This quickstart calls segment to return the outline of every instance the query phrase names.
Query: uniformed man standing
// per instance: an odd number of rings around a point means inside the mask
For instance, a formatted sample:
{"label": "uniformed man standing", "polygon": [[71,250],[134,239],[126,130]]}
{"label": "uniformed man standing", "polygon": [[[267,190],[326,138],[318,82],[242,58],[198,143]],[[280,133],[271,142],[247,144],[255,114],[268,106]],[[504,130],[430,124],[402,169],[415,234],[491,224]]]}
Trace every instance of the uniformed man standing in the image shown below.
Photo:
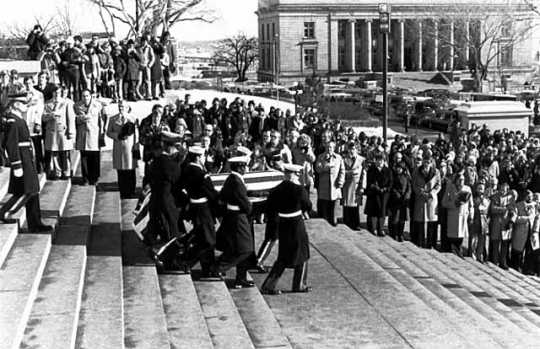
{"label": "uniformed man standing", "polygon": [[292,292],[308,292],[312,289],[306,285],[307,273],[307,262],[310,256],[309,249],[309,242],[303,219],[303,212],[311,212],[312,205],[307,192],[300,183],[299,174],[302,170],[302,166],[290,164],[285,164],[284,168],[286,175],[286,180],[273,189],[267,199],[267,213],[271,216],[277,215],[279,219],[277,223],[277,228],[279,239],[279,248],[278,257],[262,286],[261,291],[265,294],[280,294],[281,292],[275,288],[285,268],[294,268],[294,274],[292,288]]}
{"label": "uniformed man standing", "polygon": [[215,190],[212,182],[204,167],[204,157],[205,149],[198,146],[189,147],[188,162],[182,173],[182,188],[186,191],[189,198],[189,219],[192,221],[193,227],[192,233],[195,234],[195,242],[198,248],[198,259],[200,260],[203,278],[219,276],[211,274],[211,267],[214,263],[214,250],[216,242],[215,223],[215,218],[213,213],[213,209],[216,205],[219,193]]}
{"label": "uniformed man standing", "polygon": [[93,98],[90,91],[87,89],[82,92],[82,100],[75,104],[75,109],[77,129],[76,136],[76,149],[80,151],[81,155],[81,166],[83,182],[92,185],[96,185],[100,175],[100,138],[104,135],[105,125],[103,107],[101,103]]}
{"label": "uniformed man standing", "polygon": [[250,257],[254,253],[253,238],[251,227],[248,217],[252,209],[252,205],[248,197],[246,185],[242,176],[245,172],[249,158],[244,156],[230,158],[228,161],[230,165],[231,173],[227,178],[220,193],[219,198],[226,206],[226,210],[220,227],[217,234],[217,249],[223,251],[223,254],[218,258],[214,272],[223,273],[236,265],[236,273],[235,288],[253,287],[255,283],[247,280],[247,272],[250,265]]}
{"label": "uniformed man standing", "polygon": [[[32,144],[28,127],[22,117],[27,110],[27,98],[26,93],[10,96],[5,116],[2,121],[4,129],[5,135],[2,146],[6,150],[11,168],[11,172],[8,192],[13,194],[14,199],[26,194],[26,200],[25,204],[27,221],[28,228],[31,233],[36,233],[50,231],[53,227],[42,224],[39,197],[39,185],[38,178],[32,151]],[[2,211],[2,219],[5,212]]]}

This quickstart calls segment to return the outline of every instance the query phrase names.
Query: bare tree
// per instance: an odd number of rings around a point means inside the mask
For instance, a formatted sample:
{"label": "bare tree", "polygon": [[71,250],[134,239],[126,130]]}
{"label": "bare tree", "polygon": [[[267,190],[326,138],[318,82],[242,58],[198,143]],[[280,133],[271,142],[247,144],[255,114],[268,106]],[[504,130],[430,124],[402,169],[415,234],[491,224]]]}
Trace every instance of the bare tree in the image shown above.
{"label": "bare tree", "polygon": [[258,56],[258,40],[254,37],[248,37],[242,33],[233,37],[224,39],[218,43],[214,53],[213,60],[216,62],[220,62],[228,64],[235,68],[237,75],[237,81],[241,82],[246,81],[246,74],[250,66],[254,63]]}
{"label": "bare tree", "polygon": [[102,13],[106,12],[112,23],[115,21],[129,26],[129,31],[128,36],[132,35],[139,36],[143,33],[148,32],[156,34],[158,29],[168,30],[175,24],[184,21],[194,21],[213,22],[216,18],[212,11],[204,7],[204,0],[87,0],[99,8]]}
{"label": "bare tree", "polygon": [[[25,42],[31,28],[20,24],[15,24],[7,26],[5,34],[6,38],[17,41]],[[57,32],[57,24],[55,16],[45,17],[44,15],[39,17],[35,17],[34,21],[36,25],[40,25],[45,33],[53,32]]]}
{"label": "bare tree", "polygon": [[449,1],[444,5],[434,4],[425,6],[425,17],[430,19],[424,34],[429,41],[438,40],[439,53],[442,60],[455,59],[460,59],[465,61],[475,81],[477,89],[481,90],[482,82],[487,78],[489,71],[495,60],[502,59],[504,55],[510,55],[515,45],[526,39],[530,34],[535,25],[530,5],[524,0],[485,0],[481,2],[456,0]]}

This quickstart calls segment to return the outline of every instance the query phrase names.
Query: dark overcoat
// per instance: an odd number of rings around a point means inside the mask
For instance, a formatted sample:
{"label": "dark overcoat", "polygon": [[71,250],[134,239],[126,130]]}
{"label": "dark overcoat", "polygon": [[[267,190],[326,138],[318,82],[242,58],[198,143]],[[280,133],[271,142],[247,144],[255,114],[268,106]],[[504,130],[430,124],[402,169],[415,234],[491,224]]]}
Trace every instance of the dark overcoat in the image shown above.
{"label": "dark overcoat", "polygon": [[217,233],[217,249],[232,255],[253,252],[254,247],[252,234],[248,216],[251,212],[252,206],[247,194],[247,189],[242,179],[239,175],[232,173],[227,178],[219,195],[220,201],[226,205],[231,205],[238,206],[239,211],[234,211],[226,209],[220,226]]}
{"label": "dark overcoat", "polygon": [[[289,218],[279,217],[276,222],[276,227],[278,234],[279,242],[278,261],[289,268],[301,265],[310,258],[309,241],[302,215],[293,217]],[[312,205],[308,195],[306,191],[303,187],[286,179],[270,192],[267,201],[267,213],[268,217],[278,217],[279,213],[284,214],[290,214],[299,211],[307,212],[311,211]]]}
{"label": "dark overcoat", "polygon": [[366,196],[365,215],[373,217],[383,217],[387,216],[387,204],[388,202],[390,189],[392,185],[392,176],[391,171],[388,167],[384,166],[379,170],[375,165],[371,165],[367,172],[366,189]]}

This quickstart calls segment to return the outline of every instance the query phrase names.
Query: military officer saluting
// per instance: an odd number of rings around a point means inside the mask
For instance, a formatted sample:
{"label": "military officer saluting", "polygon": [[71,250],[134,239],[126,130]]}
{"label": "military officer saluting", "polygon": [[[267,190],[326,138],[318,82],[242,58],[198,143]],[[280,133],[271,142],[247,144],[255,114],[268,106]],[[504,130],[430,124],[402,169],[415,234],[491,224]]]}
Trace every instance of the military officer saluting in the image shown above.
{"label": "military officer saluting", "polygon": [[218,258],[214,272],[223,273],[236,265],[236,273],[235,288],[253,287],[255,283],[247,280],[247,272],[250,265],[250,257],[254,252],[253,241],[253,237],[248,217],[252,210],[252,205],[248,197],[246,185],[242,176],[245,172],[249,158],[244,156],[230,158],[228,161],[231,170],[231,174],[227,178],[219,195],[220,200],[227,206],[220,226],[217,235],[217,249],[223,251],[223,254]]}
{"label": "military officer saluting", "polygon": [[283,164],[286,175],[286,179],[271,191],[267,200],[267,215],[272,216],[278,215],[277,227],[279,242],[279,248],[278,257],[265,281],[262,286],[261,291],[266,294],[277,294],[282,293],[275,288],[285,268],[294,268],[294,274],[292,288],[292,292],[309,292],[311,288],[306,285],[307,273],[307,262],[309,258],[309,242],[303,219],[303,212],[311,212],[312,205],[307,192],[300,183],[299,176],[303,166],[289,164]]}
{"label": "military officer saluting", "polygon": [[214,250],[216,242],[215,223],[215,218],[211,209],[217,204],[218,193],[215,189],[211,180],[204,167],[204,159],[205,149],[199,146],[191,146],[189,150],[187,162],[182,174],[182,188],[186,191],[189,198],[189,217],[192,221],[193,227],[192,233],[195,233],[195,242],[199,250],[198,257],[201,265],[203,278],[215,277],[219,275],[211,273],[211,267],[215,263],[214,256]]}
{"label": "military officer saluting", "polygon": [[[29,131],[26,123],[22,117],[27,109],[27,98],[26,93],[8,96],[10,98],[5,115],[2,120],[5,135],[3,139],[2,147],[6,150],[11,167],[11,172],[8,192],[13,194],[14,199],[26,194],[26,199],[25,206],[26,210],[27,224],[30,232],[34,233],[50,231],[53,227],[42,224],[39,197],[39,186],[37,173],[32,151],[32,144]],[[1,215],[3,219],[5,212],[2,209]]]}

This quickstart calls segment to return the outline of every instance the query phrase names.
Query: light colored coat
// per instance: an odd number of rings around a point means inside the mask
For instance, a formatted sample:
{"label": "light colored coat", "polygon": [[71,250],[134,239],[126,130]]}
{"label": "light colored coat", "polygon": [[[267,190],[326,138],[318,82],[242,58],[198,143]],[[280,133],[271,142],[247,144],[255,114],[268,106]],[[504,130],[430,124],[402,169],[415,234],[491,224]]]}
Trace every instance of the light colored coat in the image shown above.
{"label": "light colored coat", "polygon": [[342,203],[344,207],[355,207],[359,205],[357,198],[359,197],[359,191],[364,189],[366,185],[365,180],[366,178],[364,168],[364,163],[365,159],[361,156],[357,155],[354,159],[347,157],[344,158],[345,172],[345,180],[342,192]]}
{"label": "light colored coat", "polygon": [[36,126],[41,129],[42,117],[44,110],[44,98],[43,93],[33,88],[29,93],[30,96],[27,111],[23,114],[23,118],[26,122],[31,136],[33,136],[40,133],[33,132],[36,130]]}
{"label": "light colored coat", "polygon": [[439,170],[432,168],[431,171],[434,171],[434,175],[428,179],[421,172],[420,167],[414,171],[412,178],[412,188],[415,195],[414,198],[414,207],[412,217],[414,222],[434,222],[438,220],[437,207],[438,209],[438,194],[441,189],[441,180]]}
{"label": "light colored coat", "polygon": [[470,226],[470,235],[487,236],[489,233],[489,214],[490,200],[484,197],[484,198],[477,197],[473,199],[474,205],[474,215],[472,224]]}
{"label": "light colored coat", "polygon": [[512,234],[512,249],[520,252],[524,250],[529,235],[532,231],[535,220],[536,207],[534,202],[528,203],[521,201],[516,204],[516,215],[513,220],[514,224]]}
{"label": "light colored coat", "polygon": [[50,101],[45,106],[42,120],[45,125],[44,134],[44,147],[46,151],[68,151],[73,149],[74,143],[73,141],[76,133],[74,105],[70,99],[58,98],[58,101]]}
{"label": "light colored coat", "polygon": [[102,131],[102,127],[103,107],[101,103],[93,99],[87,107],[82,100],[75,104],[76,122],[77,126],[76,145],[76,149],[82,151],[100,151],[99,142],[99,138]]}
{"label": "light colored coat", "polygon": [[338,154],[330,155],[326,152],[320,155],[319,155],[315,164],[315,169],[319,176],[319,181],[317,191],[319,200],[337,200],[341,198],[341,190],[345,181],[345,169],[342,157]]}
{"label": "light colored coat", "polygon": [[110,118],[107,129],[107,136],[113,139],[113,149],[112,154],[113,168],[117,170],[128,170],[135,169],[136,164],[133,158],[132,152],[135,141],[135,134],[132,135],[123,140],[118,139],[118,136],[122,129],[123,125],[129,122],[135,123],[135,118],[131,115],[123,115],[118,114]]}
{"label": "light colored coat", "polygon": [[[468,222],[474,218],[474,204],[470,187],[465,184],[459,192],[453,182],[449,182],[447,185],[446,190],[443,197],[442,204],[447,210],[447,234],[448,238],[464,238],[468,237]],[[469,193],[469,199],[458,206],[456,206],[456,200],[461,192]]]}
{"label": "light colored coat", "polygon": [[511,236],[511,229],[507,229],[508,222],[514,219],[515,214],[514,199],[510,191],[505,196],[498,192],[492,196],[490,210],[490,240],[498,241],[503,240],[510,240]]}

